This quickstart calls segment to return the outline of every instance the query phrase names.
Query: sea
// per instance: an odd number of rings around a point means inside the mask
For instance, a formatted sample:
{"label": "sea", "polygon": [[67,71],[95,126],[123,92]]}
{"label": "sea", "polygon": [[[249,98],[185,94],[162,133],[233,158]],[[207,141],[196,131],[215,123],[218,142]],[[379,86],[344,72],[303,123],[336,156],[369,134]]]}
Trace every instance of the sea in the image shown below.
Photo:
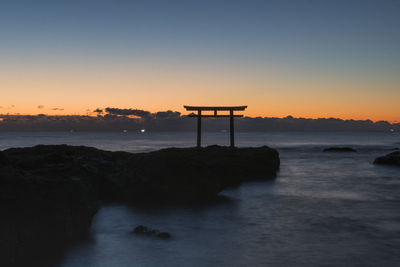
{"label": "sea", "polygon": [[[225,189],[216,200],[199,204],[190,203],[157,205],[109,203],[103,205],[94,218],[89,238],[72,246],[61,257],[54,261],[52,266],[66,267],[81,266],[89,267],[148,266],[400,266],[400,167],[373,165],[374,158],[400,149],[400,132],[365,133],[361,132],[276,132],[271,133],[236,133],[236,144],[240,147],[269,146],[279,151],[281,162],[280,169],[275,180],[242,183],[239,187]],[[110,151],[146,152],[168,147],[190,147],[195,145],[196,133],[116,132],[112,133],[76,132],[25,132],[21,133],[0,133],[0,150],[12,147],[25,147],[40,144],[62,144],[91,146]],[[143,225],[171,233],[172,239],[164,240],[153,237],[133,235],[132,230],[138,225]],[[203,145],[229,145],[229,132],[203,133]],[[357,153],[333,153],[323,152],[324,147],[347,146],[356,149]]]}

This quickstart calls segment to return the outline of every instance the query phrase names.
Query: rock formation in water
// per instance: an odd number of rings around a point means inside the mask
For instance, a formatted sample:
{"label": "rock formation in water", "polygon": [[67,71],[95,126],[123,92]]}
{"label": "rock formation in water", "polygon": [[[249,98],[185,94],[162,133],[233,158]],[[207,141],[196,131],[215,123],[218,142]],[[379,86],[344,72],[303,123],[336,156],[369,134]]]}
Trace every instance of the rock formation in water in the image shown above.
{"label": "rock formation in water", "polygon": [[68,243],[78,239],[87,234],[93,217],[99,206],[99,201],[110,200],[125,200],[132,201],[139,200],[152,201],[156,199],[180,201],[196,200],[214,197],[224,188],[237,185],[244,181],[250,180],[274,178],[280,163],[278,152],[268,147],[250,148],[234,148],[215,146],[203,148],[170,148],[148,153],[109,152],[82,146],[52,145],[41,145],[29,148],[14,148],[0,151],[0,212],[2,216],[0,223],[0,266],[17,265],[22,258],[34,262]]}
{"label": "rock formation in water", "polygon": [[356,150],[350,147],[329,147],[331,148],[327,148],[322,151],[326,152],[356,152]]}
{"label": "rock formation in water", "polygon": [[157,237],[161,239],[167,239],[171,238],[171,234],[167,232],[162,232],[158,230],[149,228],[145,226],[141,225],[135,227],[133,231],[134,234],[144,235],[149,236],[153,236]]}
{"label": "rock formation in water", "polygon": [[400,151],[397,151],[390,153],[384,156],[376,158],[374,162],[374,164],[394,165],[399,166],[400,166]]}

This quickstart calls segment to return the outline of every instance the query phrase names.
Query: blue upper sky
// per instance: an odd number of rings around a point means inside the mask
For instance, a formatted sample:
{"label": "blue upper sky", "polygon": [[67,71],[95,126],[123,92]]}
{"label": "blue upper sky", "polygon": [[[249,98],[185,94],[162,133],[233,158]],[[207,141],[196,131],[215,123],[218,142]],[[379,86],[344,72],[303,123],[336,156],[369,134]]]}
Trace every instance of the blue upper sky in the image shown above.
{"label": "blue upper sky", "polygon": [[1,51],[18,54],[33,51],[37,53],[55,53],[63,51],[74,54],[86,53],[92,49],[93,53],[138,54],[150,52],[179,57],[213,56],[255,59],[267,59],[271,57],[297,58],[320,61],[329,60],[334,64],[341,59],[353,64],[375,63],[383,67],[398,67],[400,59],[400,1],[393,0],[327,1],[310,0],[284,1],[231,1],[142,1],[126,0],[68,1],[15,0],[0,2],[0,15]]}
{"label": "blue upper sky", "polygon": [[0,66],[32,64],[45,65],[51,62],[59,64],[86,62],[93,64],[164,61],[173,64],[201,65],[213,62],[222,66],[240,65],[244,68],[255,69],[268,62],[278,66],[288,64],[292,68],[291,72],[304,72],[341,77],[351,76],[366,79],[373,77],[395,81],[400,73],[400,0],[361,0],[357,1],[327,0],[296,0],[262,1],[254,0],[206,1],[177,1],[91,0],[51,0],[47,1],[35,0],[1,0],[0,6]]}

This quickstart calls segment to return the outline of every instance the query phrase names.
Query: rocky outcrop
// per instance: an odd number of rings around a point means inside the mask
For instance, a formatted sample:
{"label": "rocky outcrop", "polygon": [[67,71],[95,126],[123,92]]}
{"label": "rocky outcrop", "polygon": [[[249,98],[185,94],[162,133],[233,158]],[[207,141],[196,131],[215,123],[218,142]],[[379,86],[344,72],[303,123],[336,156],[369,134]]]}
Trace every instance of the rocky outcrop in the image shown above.
{"label": "rocky outcrop", "polygon": [[[146,197],[167,199],[171,200],[176,199],[201,199],[213,197],[226,187],[237,185],[244,181],[274,178],[276,172],[279,167],[279,157],[277,151],[267,147],[251,148],[234,148],[215,146],[210,146],[205,148],[171,148],[153,152],[134,155],[131,161],[130,166],[129,174],[124,175],[125,179],[123,184],[117,184],[121,188],[116,191],[126,198],[148,198]],[[120,183],[123,180],[116,180]]]}
{"label": "rocky outcrop", "polygon": [[98,208],[98,199],[91,185],[83,182],[66,179],[57,175],[44,177],[24,168],[17,168],[11,164],[0,166],[0,260],[0,266],[25,266],[48,265],[39,262],[46,256],[50,256],[60,251],[67,245],[85,236],[88,232],[92,219]]}
{"label": "rocky outcrop", "polygon": [[[211,146],[204,148],[169,148],[153,152],[134,154],[123,152],[109,152],[87,147],[76,147],[64,145],[60,146],[38,146],[31,148],[20,148],[10,149],[3,152],[8,162],[8,169],[18,172],[22,171],[24,177],[34,177],[38,179],[55,182],[71,182],[81,184],[91,188],[100,200],[121,200],[152,199],[159,198],[171,200],[190,199],[202,199],[214,196],[227,187],[237,185],[244,181],[274,178],[280,163],[278,152],[268,147],[250,148],[233,148],[217,146]],[[0,174],[6,175],[9,170],[3,169]]]}
{"label": "rocky outcrop", "polygon": [[322,151],[326,152],[357,152],[356,150],[350,147],[329,147],[331,148],[327,148]]}
{"label": "rocky outcrop", "polygon": [[273,179],[280,165],[278,151],[267,147],[251,148],[234,148],[215,146],[203,148],[171,148],[148,153],[133,154],[125,152],[110,152],[88,147],[63,145],[49,146],[41,145],[29,148],[13,148],[0,152],[0,211],[2,215],[0,222],[0,266],[20,265],[19,259],[33,262],[70,242],[78,239],[87,234],[93,217],[99,207],[99,201],[110,200],[141,200],[152,201],[157,199],[178,201],[197,200],[213,197],[226,187],[237,185],[244,181],[260,179]]}
{"label": "rocky outcrop", "polygon": [[400,166],[400,151],[395,151],[397,152],[393,152],[381,157],[376,158],[374,162],[374,164],[394,165],[399,166]]}
{"label": "rocky outcrop", "polygon": [[171,234],[167,232],[162,232],[158,230],[149,228],[145,226],[141,225],[135,227],[133,231],[134,234],[144,235],[149,236],[153,236],[157,237],[161,239],[167,239],[171,238]]}

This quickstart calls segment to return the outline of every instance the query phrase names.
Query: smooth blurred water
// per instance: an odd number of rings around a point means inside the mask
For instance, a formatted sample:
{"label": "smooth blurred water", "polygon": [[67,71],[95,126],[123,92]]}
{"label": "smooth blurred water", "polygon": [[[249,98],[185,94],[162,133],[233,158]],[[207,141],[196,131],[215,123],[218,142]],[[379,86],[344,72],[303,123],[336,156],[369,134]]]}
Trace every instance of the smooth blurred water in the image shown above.
{"label": "smooth blurred water", "polygon": [[[223,191],[219,200],[201,205],[157,206],[109,204],[102,207],[94,219],[91,238],[73,247],[56,265],[65,267],[76,266],[400,266],[400,167],[378,166],[371,164],[377,156],[386,154],[400,146],[400,133],[237,133],[237,146],[254,146],[267,145],[278,149],[282,165],[275,181],[243,183],[240,187]],[[121,150],[133,152],[149,151],[171,146],[180,147],[195,145],[195,134],[189,133],[0,133],[0,149],[18,146],[31,146],[37,144],[58,144],[87,145],[109,150]],[[169,232],[174,236],[170,241],[133,235],[130,231],[139,224]],[[228,144],[229,138],[228,133],[207,133],[204,137],[204,144]],[[323,153],[322,149],[330,146],[350,146],[357,149],[358,153]]]}

